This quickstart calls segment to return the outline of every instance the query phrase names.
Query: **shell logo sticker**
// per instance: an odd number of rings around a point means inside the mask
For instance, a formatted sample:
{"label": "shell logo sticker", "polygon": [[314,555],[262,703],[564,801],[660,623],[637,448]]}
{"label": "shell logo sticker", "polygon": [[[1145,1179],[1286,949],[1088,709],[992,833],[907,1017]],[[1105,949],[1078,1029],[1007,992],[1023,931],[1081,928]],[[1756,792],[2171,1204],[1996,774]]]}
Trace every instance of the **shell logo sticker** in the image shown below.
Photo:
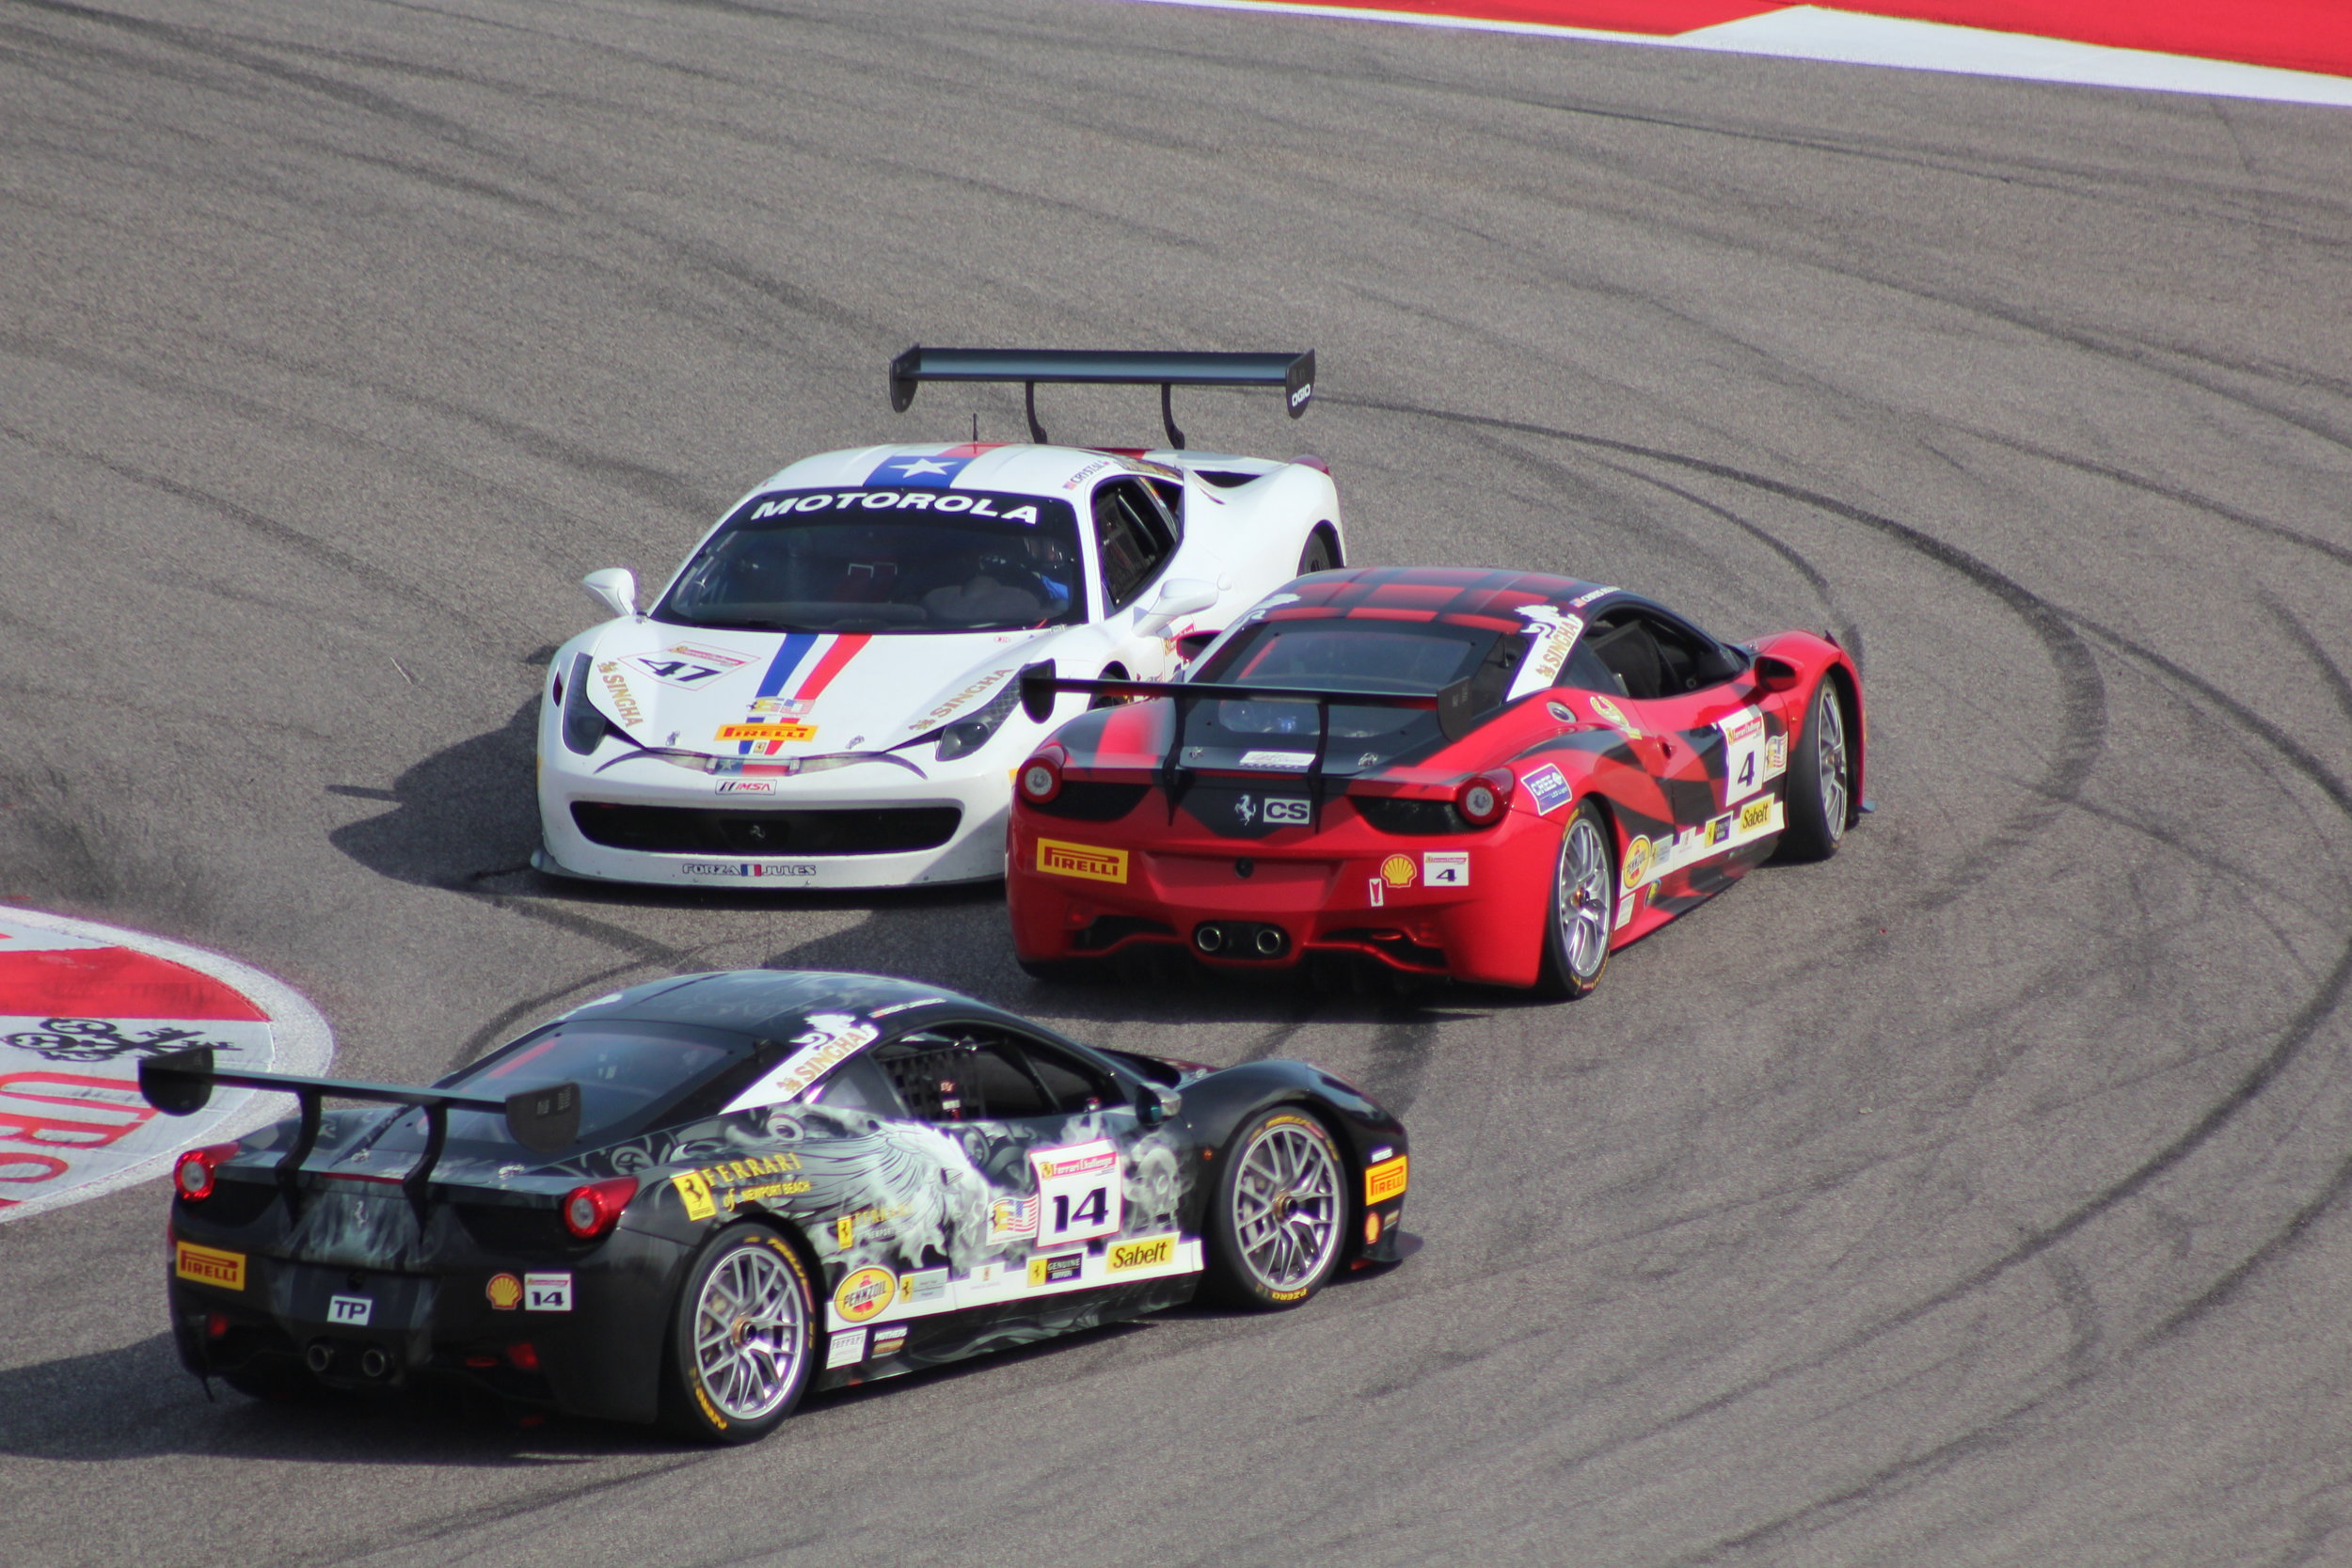
{"label": "shell logo sticker", "polygon": [[841,1318],[851,1323],[862,1323],[877,1315],[896,1298],[898,1281],[891,1271],[876,1266],[866,1266],[851,1272],[842,1282],[835,1293],[834,1307]]}
{"label": "shell logo sticker", "polygon": [[486,1283],[485,1295],[490,1307],[499,1311],[513,1311],[519,1306],[523,1296],[522,1282],[512,1273],[500,1273],[492,1276]]}
{"label": "shell logo sticker", "polygon": [[1623,885],[1629,891],[1636,889],[1646,879],[1653,862],[1653,847],[1647,835],[1637,835],[1627,847],[1623,869]]}
{"label": "shell logo sticker", "polygon": [[1398,852],[1388,857],[1381,863],[1380,875],[1388,886],[1400,889],[1410,887],[1418,876],[1418,867],[1411,857]]}

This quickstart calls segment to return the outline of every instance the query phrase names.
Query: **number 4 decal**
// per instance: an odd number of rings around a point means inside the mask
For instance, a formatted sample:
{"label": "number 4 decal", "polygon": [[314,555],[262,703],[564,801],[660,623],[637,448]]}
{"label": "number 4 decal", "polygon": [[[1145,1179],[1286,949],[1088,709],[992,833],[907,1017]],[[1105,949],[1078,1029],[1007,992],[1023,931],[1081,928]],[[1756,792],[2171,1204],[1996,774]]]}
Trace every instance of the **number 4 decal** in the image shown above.
{"label": "number 4 decal", "polygon": [[1717,727],[1724,736],[1725,805],[1733,804],[1756,793],[1764,782],[1763,754],[1766,724],[1760,710],[1750,705],[1717,722]]}
{"label": "number 4 decal", "polygon": [[1107,1139],[1073,1147],[1032,1151],[1031,1160],[1038,1177],[1040,1208],[1037,1246],[1041,1249],[1119,1233],[1122,1224],[1123,1182],[1118,1148]]}

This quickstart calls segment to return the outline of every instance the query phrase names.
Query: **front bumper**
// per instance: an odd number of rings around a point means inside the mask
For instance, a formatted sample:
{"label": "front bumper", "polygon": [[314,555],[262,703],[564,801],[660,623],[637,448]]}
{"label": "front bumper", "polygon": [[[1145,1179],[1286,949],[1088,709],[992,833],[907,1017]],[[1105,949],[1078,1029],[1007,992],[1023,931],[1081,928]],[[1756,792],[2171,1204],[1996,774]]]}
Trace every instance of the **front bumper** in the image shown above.
{"label": "front bumper", "polygon": [[[1154,795],[1121,823],[1067,821],[1026,809],[1013,813],[1007,892],[1017,951],[1023,960],[1047,962],[1107,958],[1135,948],[1181,948],[1212,967],[1235,972],[1289,970],[1324,956],[1370,960],[1393,971],[1520,987],[1536,983],[1563,819],[1517,811],[1481,832],[1419,837],[1379,832],[1359,818],[1250,840],[1165,828],[1165,809]],[[1262,932],[1279,933],[1274,953],[1263,952]],[[1218,933],[1214,952],[1203,942],[1204,927]]]}
{"label": "front bumper", "polygon": [[[977,763],[993,747],[946,766],[957,771],[922,779],[890,763],[869,762],[804,776],[766,779],[707,775],[647,757],[598,774],[595,768],[623,752],[615,741],[586,759],[565,750],[551,727],[543,721],[538,783],[543,847],[532,863],[544,872],[583,879],[678,886],[839,889],[980,881],[1002,877],[1010,775],[993,763]],[[757,814],[904,811],[955,822],[945,840],[915,848],[866,853],[831,847],[759,848],[740,831],[715,835],[698,847],[672,850],[629,847],[592,838],[573,808],[584,804],[593,824],[600,807],[643,808],[708,816],[740,813],[747,825]],[[771,786],[753,793],[740,789],[745,783]],[[939,766],[925,759],[920,765],[935,775]],[[825,834],[835,843],[856,834]]]}

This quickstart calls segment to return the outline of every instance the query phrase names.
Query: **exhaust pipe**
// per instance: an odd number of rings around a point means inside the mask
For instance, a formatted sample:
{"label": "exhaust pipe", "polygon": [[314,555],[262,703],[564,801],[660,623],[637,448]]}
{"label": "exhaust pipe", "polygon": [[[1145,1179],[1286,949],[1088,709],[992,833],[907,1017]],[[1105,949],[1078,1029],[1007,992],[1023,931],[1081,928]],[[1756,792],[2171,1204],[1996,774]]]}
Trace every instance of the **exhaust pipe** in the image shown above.
{"label": "exhaust pipe", "polygon": [[372,1380],[382,1380],[391,1369],[391,1360],[383,1349],[372,1346],[362,1353],[360,1360],[360,1369],[364,1376]]}
{"label": "exhaust pipe", "polygon": [[306,1348],[304,1359],[309,1370],[315,1374],[325,1374],[332,1368],[335,1358],[333,1348],[324,1340],[314,1340]]}
{"label": "exhaust pipe", "polygon": [[1197,948],[1204,954],[1216,954],[1222,950],[1226,942],[1226,934],[1222,926],[1213,923],[1204,923],[1196,929],[1194,940]]}
{"label": "exhaust pipe", "polygon": [[1285,934],[1277,927],[1265,926],[1258,928],[1254,941],[1255,949],[1262,958],[1271,958],[1281,957],[1287,945]]}

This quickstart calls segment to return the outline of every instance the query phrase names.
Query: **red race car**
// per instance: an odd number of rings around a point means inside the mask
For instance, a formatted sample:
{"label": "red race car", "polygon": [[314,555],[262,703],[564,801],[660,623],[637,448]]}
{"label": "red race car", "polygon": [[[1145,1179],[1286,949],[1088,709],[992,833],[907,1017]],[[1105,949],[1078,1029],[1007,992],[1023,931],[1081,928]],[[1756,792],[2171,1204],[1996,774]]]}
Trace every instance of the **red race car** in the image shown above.
{"label": "red race car", "polygon": [[1610,954],[1722,890],[1770,855],[1825,858],[1866,807],[1862,795],[1865,726],[1859,673],[1835,637],[1796,631],[1729,645],[1647,599],[1614,588],[1544,575],[1465,569],[1346,568],[1295,579],[1206,645],[1182,683],[1058,679],[1049,662],[1024,670],[1023,702],[1041,721],[1062,692],[1113,701],[1062,725],[1019,769],[1010,823],[1009,901],[1019,961],[1034,975],[1057,976],[1156,945],[1233,971],[1366,958],[1403,975],[1454,977],[1580,997],[1598,983]]}

